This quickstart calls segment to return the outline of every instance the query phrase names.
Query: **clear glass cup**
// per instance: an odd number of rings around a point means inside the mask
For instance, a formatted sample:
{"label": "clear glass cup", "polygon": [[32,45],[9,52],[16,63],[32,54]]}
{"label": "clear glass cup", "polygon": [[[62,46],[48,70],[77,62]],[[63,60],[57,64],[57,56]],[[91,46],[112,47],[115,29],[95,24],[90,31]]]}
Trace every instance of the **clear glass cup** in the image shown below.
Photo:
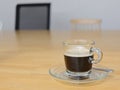
{"label": "clear glass cup", "polygon": [[[63,43],[64,49],[64,57],[66,69],[66,73],[70,76],[72,77],[70,78],[75,78],[84,79],[88,78],[90,73],[91,73],[92,65],[95,64],[99,63],[101,60],[103,55],[101,50],[99,48],[95,48],[95,41],[89,40],[68,40],[70,41],[66,41]],[[95,54],[97,54],[97,58],[95,60],[94,55]]]}

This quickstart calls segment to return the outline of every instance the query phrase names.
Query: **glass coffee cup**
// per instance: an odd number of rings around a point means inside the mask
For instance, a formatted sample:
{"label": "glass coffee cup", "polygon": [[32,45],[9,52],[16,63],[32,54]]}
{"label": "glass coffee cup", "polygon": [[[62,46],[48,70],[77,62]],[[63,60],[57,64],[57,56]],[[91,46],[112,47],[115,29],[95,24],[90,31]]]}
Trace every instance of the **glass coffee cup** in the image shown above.
{"label": "glass coffee cup", "polygon": [[[64,49],[64,58],[65,62],[66,72],[68,75],[69,76],[74,79],[85,79],[89,78],[90,73],[91,73],[93,63],[94,64],[96,64],[100,62],[102,58],[102,54],[103,55],[101,50],[99,48],[95,48],[95,41],[89,40],[69,40],[71,41],[66,41],[63,43]],[[97,58],[94,58],[94,54],[97,54]]]}

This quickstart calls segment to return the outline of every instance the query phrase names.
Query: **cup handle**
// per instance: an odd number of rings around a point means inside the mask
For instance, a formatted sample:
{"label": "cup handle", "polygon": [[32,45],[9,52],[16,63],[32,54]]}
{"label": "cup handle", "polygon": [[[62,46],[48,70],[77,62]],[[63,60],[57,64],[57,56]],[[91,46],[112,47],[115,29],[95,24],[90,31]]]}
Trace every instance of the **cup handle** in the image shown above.
{"label": "cup handle", "polygon": [[91,60],[93,64],[96,64],[100,62],[103,56],[103,55],[102,51],[98,48],[91,48],[91,52],[95,52],[98,56],[98,58],[96,59],[92,58],[92,60]]}

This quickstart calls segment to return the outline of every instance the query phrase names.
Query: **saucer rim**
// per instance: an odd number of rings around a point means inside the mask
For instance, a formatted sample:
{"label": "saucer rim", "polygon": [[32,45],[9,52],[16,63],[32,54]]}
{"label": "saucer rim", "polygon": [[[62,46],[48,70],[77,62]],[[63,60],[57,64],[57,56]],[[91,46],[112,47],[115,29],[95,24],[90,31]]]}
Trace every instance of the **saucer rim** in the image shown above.
{"label": "saucer rim", "polygon": [[[95,79],[83,80],[75,80],[63,79],[59,77],[58,77],[54,74],[51,73],[51,69],[55,68],[56,66],[56,68],[60,67],[58,68],[62,67],[60,68],[64,67],[65,68],[65,66],[63,65],[55,65],[50,68],[49,69],[49,73],[53,78],[57,80],[62,81],[69,83],[78,84],[83,84],[97,81],[103,80],[108,77],[109,73],[109,72],[98,70],[95,71],[99,71],[105,73],[104,77],[103,77],[99,79]],[[93,65],[93,67],[95,67],[105,68],[108,69],[108,68],[104,66],[99,64],[100,65]],[[93,72],[93,69],[96,70],[93,68],[92,69]],[[64,70],[65,73],[65,69]]]}

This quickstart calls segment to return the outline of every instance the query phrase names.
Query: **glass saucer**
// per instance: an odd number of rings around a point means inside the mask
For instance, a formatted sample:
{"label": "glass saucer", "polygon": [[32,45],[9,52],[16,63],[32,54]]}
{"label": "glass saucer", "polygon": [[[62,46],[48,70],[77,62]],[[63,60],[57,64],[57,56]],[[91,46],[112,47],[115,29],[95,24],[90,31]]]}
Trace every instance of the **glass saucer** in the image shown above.
{"label": "glass saucer", "polygon": [[87,83],[96,81],[104,79],[109,75],[109,73],[113,71],[112,69],[109,69],[100,65],[93,66],[93,67],[90,74],[89,73],[89,78],[85,79],[81,79],[77,78],[79,79],[75,78],[70,78],[72,77],[67,74],[69,73],[66,73],[66,69],[65,69],[64,65],[57,65],[59,66],[55,66],[49,69],[49,74],[56,79],[64,82],[78,84]]}

